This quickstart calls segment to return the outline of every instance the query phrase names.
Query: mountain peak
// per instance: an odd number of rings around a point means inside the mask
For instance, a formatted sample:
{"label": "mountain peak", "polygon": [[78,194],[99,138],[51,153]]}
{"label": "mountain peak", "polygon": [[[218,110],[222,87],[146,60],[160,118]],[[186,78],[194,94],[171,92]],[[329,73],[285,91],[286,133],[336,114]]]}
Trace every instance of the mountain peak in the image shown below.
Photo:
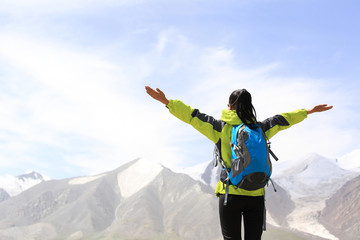
{"label": "mountain peak", "polygon": [[307,177],[321,179],[325,178],[329,176],[333,176],[335,174],[342,173],[346,170],[341,169],[336,162],[336,159],[327,158],[315,153],[311,153],[303,158],[296,160],[292,161],[288,161],[281,163],[273,168],[277,169],[281,172],[280,175],[287,176],[300,176],[303,178]]}
{"label": "mountain peak", "polygon": [[358,149],[354,151],[339,158],[338,160],[339,164],[342,168],[354,171],[360,171],[360,149]]}
{"label": "mountain peak", "polygon": [[15,177],[19,179],[19,180],[26,181],[27,179],[31,179],[36,180],[45,181],[45,179],[41,174],[34,171],[33,171],[20,175],[19,175]]}
{"label": "mountain peak", "polygon": [[131,196],[148,184],[153,181],[156,177],[164,168],[161,164],[153,162],[149,160],[141,158],[134,161],[124,170],[118,173],[117,177],[119,186],[122,196],[126,198]]}
{"label": "mountain peak", "polygon": [[32,171],[15,177],[13,176],[3,176],[5,177],[0,176],[0,188],[2,188],[11,196],[15,196],[24,191],[43,181],[47,180],[49,180],[39,173]]}
{"label": "mountain peak", "polygon": [[[327,158],[317,154],[309,154],[304,158],[294,161],[290,161],[284,162],[282,167],[280,162],[278,166],[274,166],[277,172],[275,179],[277,183],[290,192],[293,197],[301,197],[313,194],[318,194],[328,196],[342,186],[342,181],[338,181],[338,179],[342,179],[350,176],[351,172],[341,168],[337,163],[335,159]],[[321,194],[319,191],[321,189]]]}

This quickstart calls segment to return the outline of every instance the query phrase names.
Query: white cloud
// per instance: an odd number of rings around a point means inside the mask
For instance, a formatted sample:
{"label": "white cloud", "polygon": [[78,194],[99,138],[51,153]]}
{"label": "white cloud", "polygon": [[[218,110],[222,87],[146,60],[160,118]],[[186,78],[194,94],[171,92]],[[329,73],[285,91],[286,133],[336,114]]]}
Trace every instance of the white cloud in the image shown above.
{"label": "white cloud", "polygon": [[[7,97],[1,103],[6,107],[2,109],[2,127],[14,134],[27,141],[21,141],[17,138],[16,144],[22,142],[25,146],[19,149],[25,153],[41,144],[48,145],[72,155],[66,155],[62,158],[69,163],[86,168],[91,172],[108,170],[137,157],[151,155],[160,159],[169,159],[168,147],[166,138],[161,138],[158,132],[167,124],[153,116],[165,114],[163,110],[152,105],[146,106],[133,95],[134,90],[131,84],[137,77],[128,75],[119,67],[112,64],[105,60],[91,54],[74,51],[60,44],[43,42],[24,36],[2,36],[0,42],[0,53],[15,71],[7,77],[12,78],[22,77],[16,81],[19,86],[10,84],[8,89],[2,93]],[[28,85],[32,87],[26,91],[13,96],[9,91],[16,92],[23,85]],[[146,95],[142,85],[141,93]],[[134,87],[139,85],[134,81]],[[4,136],[5,142],[9,139]]]}

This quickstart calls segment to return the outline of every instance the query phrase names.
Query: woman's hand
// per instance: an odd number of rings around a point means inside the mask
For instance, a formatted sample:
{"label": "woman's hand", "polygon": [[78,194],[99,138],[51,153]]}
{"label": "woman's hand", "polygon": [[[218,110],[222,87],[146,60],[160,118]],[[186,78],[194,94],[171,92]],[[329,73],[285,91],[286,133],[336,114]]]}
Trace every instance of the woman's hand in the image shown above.
{"label": "woman's hand", "polygon": [[166,105],[169,103],[169,100],[166,98],[164,93],[158,88],[156,88],[156,90],[153,89],[148,86],[145,86],[146,91],[150,96],[156,100],[157,100]]}
{"label": "woman's hand", "polygon": [[308,110],[307,109],[307,114],[311,114],[317,112],[321,112],[329,110],[333,108],[333,106],[329,106],[326,104],[320,104],[322,105],[318,105]]}

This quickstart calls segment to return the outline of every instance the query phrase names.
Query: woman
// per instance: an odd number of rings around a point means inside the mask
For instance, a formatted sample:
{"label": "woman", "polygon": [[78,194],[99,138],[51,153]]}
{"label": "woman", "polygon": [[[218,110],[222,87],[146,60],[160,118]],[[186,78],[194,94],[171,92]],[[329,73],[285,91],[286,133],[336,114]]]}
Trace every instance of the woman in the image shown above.
{"label": "woman", "polygon": [[[191,125],[200,132],[216,144],[220,155],[228,168],[231,166],[231,157],[230,140],[233,126],[243,123],[249,125],[256,123],[262,128],[268,139],[274,136],[276,133],[304,120],[308,115],[317,112],[327,111],[333,107],[326,104],[316,106],[308,110],[303,109],[281,114],[267,119],[261,122],[257,121],[250,93],[245,89],[236,90],[229,96],[228,109],[223,110],[220,121],[208,115],[201,113],[198,109],[194,109],[178,100],[168,100],[163,92],[158,88],[155,90],[147,86],[145,86],[146,92],[153,98],[166,105],[172,115]],[[244,219],[244,232],[245,240],[260,240],[263,231],[264,205],[264,200],[265,188],[249,191],[229,185],[227,203],[224,207],[224,202],[226,186],[223,182],[219,181],[216,186],[215,193],[219,198],[219,210],[221,227],[224,240],[241,240],[241,215]]]}

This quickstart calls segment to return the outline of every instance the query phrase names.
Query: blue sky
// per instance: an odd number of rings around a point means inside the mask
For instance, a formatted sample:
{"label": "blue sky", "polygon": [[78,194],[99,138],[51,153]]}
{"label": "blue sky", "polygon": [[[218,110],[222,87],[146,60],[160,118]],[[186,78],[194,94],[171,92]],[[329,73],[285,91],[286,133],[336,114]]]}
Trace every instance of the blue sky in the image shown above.
{"label": "blue sky", "polygon": [[272,141],[274,150],[283,161],[299,158],[313,151],[328,157],[339,157],[360,148],[358,137],[360,133],[359,78],[360,74],[359,45],[360,2],[356,1],[299,1],[293,0],[213,1],[195,0],[191,1],[95,0],[42,0],[14,1],[0,0],[0,175],[16,175],[33,169],[52,178],[60,178],[94,174],[113,169],[140,156],[159,162],[175,170],[211,160],[213,144],[190,127],[182,123],[169,114],[166,108],[149,98],[144,91],[144,85],[161,88],[169,98],[176,98],[215,117],[219,117],[232,90],[245,87],[252,93],[259,120],[273,115],[323,103],[334,104],[334,110],[325,113],[313,115],[300,124],[275,136]]}

